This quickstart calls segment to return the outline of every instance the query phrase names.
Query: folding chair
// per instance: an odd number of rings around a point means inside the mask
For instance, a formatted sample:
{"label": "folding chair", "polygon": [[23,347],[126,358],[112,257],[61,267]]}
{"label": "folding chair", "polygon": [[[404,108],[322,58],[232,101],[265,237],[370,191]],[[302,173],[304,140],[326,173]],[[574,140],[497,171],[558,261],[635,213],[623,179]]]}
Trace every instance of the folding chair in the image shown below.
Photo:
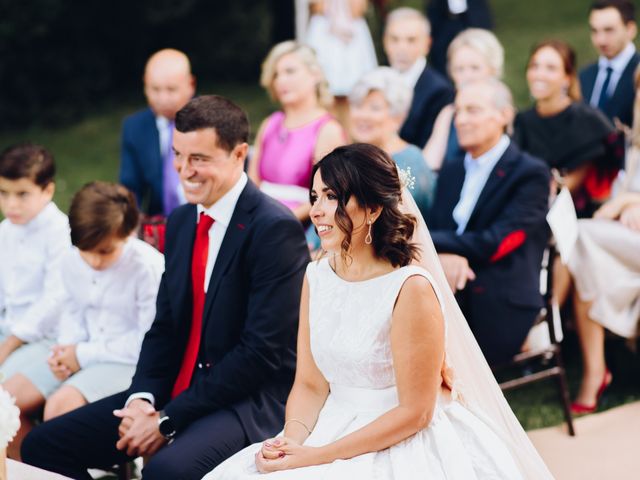
{"label": "folding chair", "polygon": [[500,387],[505,391],[549,378],[555,378],[558,390],[558,396],[563,408],[569,435],[575,436],[565,371],[562,359],[560,343],[562,336],[559,307],[553,302],[552,291],[552,272],[553,262],[556,255],[555,247],[550,244],[544,252],[541,268],[541,291],[544,301],[544,305],[539,314],[533,328],[544,329],[545,324],[548,332],[548,341],[546,345],[534,346],[531,350],[517,354],[508,363],[492,366],[494,372],[502,371],[516,366],[520,371],[537,363],[538,367],[531,373],[527,370],[520,376],[500,383]]}

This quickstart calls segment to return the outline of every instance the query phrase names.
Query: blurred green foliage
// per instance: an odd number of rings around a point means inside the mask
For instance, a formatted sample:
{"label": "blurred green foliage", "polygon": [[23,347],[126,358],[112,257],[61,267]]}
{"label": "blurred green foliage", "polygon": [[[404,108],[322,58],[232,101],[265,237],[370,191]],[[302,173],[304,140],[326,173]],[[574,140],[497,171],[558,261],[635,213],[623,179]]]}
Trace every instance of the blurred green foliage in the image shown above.
{"label": "blurred green foliage", "polygon": [[248,81],[256,78],[261,60],[269,47],[272,18],[269,14],[267,0],[184,0],[177,2],[166,0],[113,1],[87,0],[33,0],[26,2],[2,0],[0,20],[0,129],[14,129],[35,123],[49,125],[75,122],[80,116],[120,101],[140,85],[145,61],[153,51],[169,46],[183,50],[188,54],[202,81]]}

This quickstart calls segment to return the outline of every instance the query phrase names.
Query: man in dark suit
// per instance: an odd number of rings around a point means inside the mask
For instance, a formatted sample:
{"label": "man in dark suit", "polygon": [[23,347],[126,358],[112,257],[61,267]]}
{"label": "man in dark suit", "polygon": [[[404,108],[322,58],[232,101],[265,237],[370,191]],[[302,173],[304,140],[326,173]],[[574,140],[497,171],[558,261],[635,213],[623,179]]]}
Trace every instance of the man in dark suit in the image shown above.
{"label": "man in dark suit", "polygon": [[401,7],[390,12],[387,18],[383,40],[385,52],[392,68],[400,73],[405,81],[413,90],[413,97],[409,112],[400,130],[400,135],[402,139],[419,147],[423,148],[431,135],[435,121],[441,109],[453,101],[453,88],[446,78],[432,68],[427,65],[426,59],[430,46],[430,24],[424,15],[415,9],[405,7]]}
{"label": "man in dark suit", "polygon": [[592,42],[600,55],[597,63],[591,64],[582,70],[579,77],[584,100],[603,111],[611,120],[617,119],[629,127],[633,119],[633,101],[635,96],[634,75],[640,60],[633,42],[637,32],[634,3],[630,0],[599,0],[592,3],[589,18]]}
{"label": "man in dark suit", "polygon": [[166,267],[158,293],[156,318],[143,342],[136,371],[130,389],[43,424],[31,432],[23,444],[22,458],[25,462],[75,478],[88,479],[87,467],[103,468],[139,456],[151,456],[143,471],[145,479],[198,479],[229,456],[251,443],[270,437],[282,428],[285,401],[293,381],[299,300],[304,271],[309,259],[302,227],[288,209],[260,192],[242,170],[247,152],[248,122],[245,113],[233,103],[217,95],[194,98],[177,114],[173,141],[175,162],[189,204],[177,208],[167,220]]}
{"label": "man in dark suit", "polygon": [[447,71],[447,51],[449,45],[456,35],[468,28],[480,28],[490,30],[494,27],[490,6],[487,0],[459,0],[455,2],[448,0],[430,0],[427,7],[427,16],[431,24],[433,42],[429,56],[429,61],[433,68],[446,75]]}
{"label": "man in dark suit", "polygon": [[547,211],[550,175],[544,162],[520,151],[504,133],[514,114],[509,89],[499,81],[491,80],[466,85],[457,93],[455,123],[461,147],[466,151],[466,155],[443,166],[439,176],[435,198],[428,223],[434,243],[451,286],[475,336],[489,362],[503,361],[519,351],[542,305],[539,277],[542,256],[548,237],[545,219]]}
{"label": "man in dark suit", "polygon": [[189,60],[185,54],[173,49],[165,49],[157,52],[150,57],[145,67],[144,78],[144,91],[149,107],[133,114],[124,120],[121,141],[121,159],[119,181],[134,193],[141,209],[145,214],[168,216],[174,208],[185,202],[178,177],[173,165],[171,145],[174,119],[177,112],[193,97],[195,90],[195,81],[192,74]]}

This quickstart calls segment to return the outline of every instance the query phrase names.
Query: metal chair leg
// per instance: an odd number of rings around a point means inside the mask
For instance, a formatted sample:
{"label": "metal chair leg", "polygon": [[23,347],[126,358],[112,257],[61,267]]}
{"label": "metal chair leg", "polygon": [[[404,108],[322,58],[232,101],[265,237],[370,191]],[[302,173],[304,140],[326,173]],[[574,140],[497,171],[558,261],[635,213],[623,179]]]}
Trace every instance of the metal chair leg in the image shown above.
{"label": "metal chair leg", "polygon": [[131,480],[132,476],[132,469],[131,464],[132,463],[128,462],[127,463],[123,463],[118,465],[117,468],[117,474],[118,480]]}
{"label": "metal chair leg", "polygon": [[563,406],[564,414],[568,429],[569,436],[575,436],[575,432],[573,424],[573,419],[570,406],[570,401],[568,388],[566,380],[565,370],[560,352],[556,350],[555,361],[556,359],[556,364],[559,368],[561,373],[557,377],[558,386],[562,404]]}

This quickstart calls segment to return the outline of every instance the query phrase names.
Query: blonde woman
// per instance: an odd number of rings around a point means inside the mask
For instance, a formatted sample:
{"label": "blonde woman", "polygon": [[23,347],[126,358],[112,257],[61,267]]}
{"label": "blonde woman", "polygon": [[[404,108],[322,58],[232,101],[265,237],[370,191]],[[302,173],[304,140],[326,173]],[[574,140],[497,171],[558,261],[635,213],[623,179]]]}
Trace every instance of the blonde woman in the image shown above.
{"label": "blonde woman", "polygon": [[261,84],[282,109],[272,114],[263,121],[257,135],[253,154],[249,167],[249,176],[266,193],[288,206],[301,221],[309,220],[308,188],[314,163],[334,148],[345,143],[345,134],[341,126],[329,113],[327,109],[331,104],[332,100],[325,77],[312,49],[293,41],[285,41],[273,47],[262,66]]}
{"label": "blonde woman", "polygon": [[[494,34],[487,30],[476,28],[470,28],[457,35],[451,43],[447,52],[449,75],[453,81],[457,91],[464,84],[489,78],[501,79],[503,73],[504,51],[502,46]],[[455,129],[453,125],[454,108],[452,104],[443,108],[436,119],[432,134],[423,150],[423,154],[427,163],[432,170],[439,171],[446,158],[453,158],[463,153],[459,146]]]}

